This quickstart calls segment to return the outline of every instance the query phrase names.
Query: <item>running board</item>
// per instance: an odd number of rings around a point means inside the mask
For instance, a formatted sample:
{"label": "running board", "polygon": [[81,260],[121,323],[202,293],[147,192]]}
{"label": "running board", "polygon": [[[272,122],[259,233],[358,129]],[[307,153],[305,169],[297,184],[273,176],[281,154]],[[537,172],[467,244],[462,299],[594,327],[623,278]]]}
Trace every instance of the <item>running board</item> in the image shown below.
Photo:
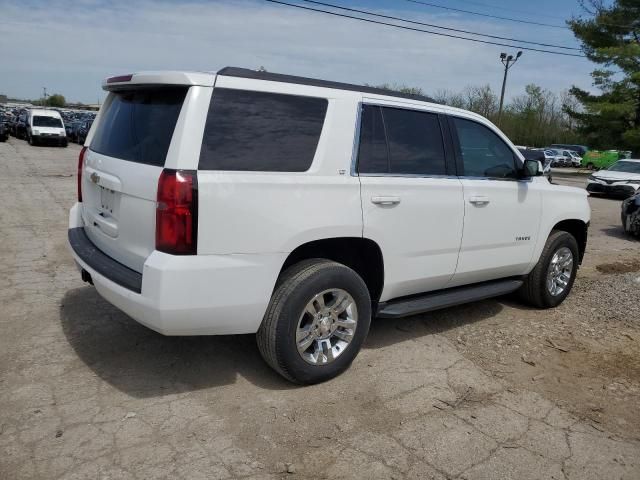
{"label": "running board", "polygon": [[428,293],[421,296],[381,303],[377,314],[377,318],[399,318],[431,311],[511,293],[516,290],[523,284],[523,280],[513,279],[506,279],[461,287],[457,287],[441,291]]}

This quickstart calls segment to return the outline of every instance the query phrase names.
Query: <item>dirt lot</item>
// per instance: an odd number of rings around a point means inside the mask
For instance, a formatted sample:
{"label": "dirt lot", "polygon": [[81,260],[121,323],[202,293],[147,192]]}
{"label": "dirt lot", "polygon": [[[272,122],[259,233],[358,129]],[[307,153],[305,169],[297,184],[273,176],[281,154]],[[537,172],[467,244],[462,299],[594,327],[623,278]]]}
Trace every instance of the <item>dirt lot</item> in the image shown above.
{"label": "dirt lot", "polygon": [[[326,384],[301,389],[290,385],[264,366],[252,336],[197,338],[167,338],[142,327],[98,297],[93,288],[82,283],[66,249],[67,212],[74,200],[77,145],[64,149],[33,147],[14,139],[0,145],[0,243],[0,302],[0,479],[165,478],[337,478],[592,479],[640,479],[640,242],[625,238],[619,226],[619,201],[592,198],[593,217],[587,255],[572,294],[559,309],[544,312],[526,309],[509,298],[486,301],[399,321],[375,321],[363,351],[346,374]],[[567,176],[557,181],[581,186],[585,177]]]}

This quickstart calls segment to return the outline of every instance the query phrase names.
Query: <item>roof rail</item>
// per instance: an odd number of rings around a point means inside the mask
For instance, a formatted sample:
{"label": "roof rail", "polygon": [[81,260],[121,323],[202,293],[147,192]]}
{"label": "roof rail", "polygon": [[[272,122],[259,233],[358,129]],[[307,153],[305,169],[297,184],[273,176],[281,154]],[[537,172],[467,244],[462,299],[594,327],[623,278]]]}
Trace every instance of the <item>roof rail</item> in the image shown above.
{"label": "roof rail", "polygon": [[244,78],[312,86],[368,93],[434,103],[439,103],[427,96],[404,93],[386,89],[345,83],[290,75],[267,72],[235,67],[225,67],[217,72],[218,75],[233,77]]}

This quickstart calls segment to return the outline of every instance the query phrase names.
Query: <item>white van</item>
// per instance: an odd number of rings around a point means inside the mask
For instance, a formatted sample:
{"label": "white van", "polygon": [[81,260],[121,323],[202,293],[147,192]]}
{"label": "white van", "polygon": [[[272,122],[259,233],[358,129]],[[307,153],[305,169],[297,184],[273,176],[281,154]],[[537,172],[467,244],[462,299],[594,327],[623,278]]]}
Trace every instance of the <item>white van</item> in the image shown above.
{"label": "white van", "polygon": [[151,72],[108,78],[102,87],[109,93],[87,137],[78,165],[78,200],[70,213],[68,239],[83,279],[93,284],[103,297],[141,323],[165,335],[215,335],[256,333],[261,354],[276,371],[293,382],[314,383],[329,379],[347,368],[362,346],[372,318],[397,318],[517,291],[525,302],[538,308],[557,307],[569,294],[585,250],[590,211],[585,190],[550,184],[537,160],[525,160],[505,135],[488,120],[472,112],[441,105],[426,98],[355,85],[227,67],[217,73]]}
{"label": "white van", "polygon": [[46,109],[32,109],[28,111],[26,130],[26,139],[30,145],[47,144],[54,144],[63,147],[67,147],[68,142],[62,117],[58,111]]}

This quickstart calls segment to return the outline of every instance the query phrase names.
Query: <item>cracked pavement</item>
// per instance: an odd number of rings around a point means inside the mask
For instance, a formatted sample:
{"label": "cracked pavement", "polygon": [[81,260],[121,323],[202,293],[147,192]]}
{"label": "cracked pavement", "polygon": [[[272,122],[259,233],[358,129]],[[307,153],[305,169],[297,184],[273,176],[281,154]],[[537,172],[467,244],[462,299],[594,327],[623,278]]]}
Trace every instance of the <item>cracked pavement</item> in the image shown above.
{"label": "cracked pavement", "polygon": [[[570,408],[484,368],[464,354],[442,327],[439,333],[414,322],[374,321],[368,341],[349,371],[331,382],[303,388],[290,385],[264,365],[252,336],[206,337],[164,337],[138,324],[100,298],[92,287],[83,284],[66,248],[67,211],[74,201],[77,146],[61,149],[30,146],[12,137],[8,143],[0,143],[1,197],[4,208],[0,210],[1,259],[0,372],[0,478],[15,479],[283,478],[536,479],[640,479],[640,440],[637,433],[613,432],[571,412]],[[465,322],[477,325],[521,310],[494,300],[450,311],[447,315],[466,315]],[[628,409],[639,411],[637,395],[628,400]],[[443,316],[432,315],[431,322],[443,322]]]}

